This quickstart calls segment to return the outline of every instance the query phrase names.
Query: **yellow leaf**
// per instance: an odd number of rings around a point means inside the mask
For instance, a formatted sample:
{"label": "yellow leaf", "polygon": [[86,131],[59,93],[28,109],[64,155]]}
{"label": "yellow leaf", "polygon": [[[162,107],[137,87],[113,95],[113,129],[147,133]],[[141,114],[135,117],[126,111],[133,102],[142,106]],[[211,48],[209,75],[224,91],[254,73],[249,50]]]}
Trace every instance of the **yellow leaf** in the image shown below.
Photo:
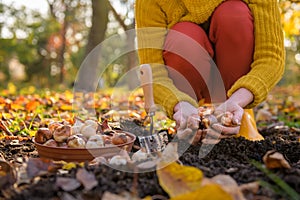
{"label": "yellow leaf", "polygon": [[147,196],[142,199],[144,200],[152,200],[152,197],[151,196]]}
{"label": "yellow leaf", "polygon": [[9,94],[13,94],[11,95],[16,94],[17,88],[12,82],[9,82],[7,86],[7,91],[8,89]]}
{"label": "yellow leaf", "polygon": [[62,168],[62,169],[66,170],[70,170],[77,167],[76,163],[72,162],[68,162],[64,164]]}
{"label": "yellow leaf", "polygon": [[179,195],[188,193],[196,190],[200,188],[203,175],[202,171],[194,167],[181,165],[175,162],[173,162],[165,167],[157,170],[157,173],[161,187],[168,193],[170,197],[174,197]]}
{"label": "yellow leaf", "polygon": [[13,118],[13,115],[10,113],[1,113],[0,116],[2,118],[9,119]]}
{"label": "yellow leaf", "polygon": [[31,94],[35,93],[36,89],[34,86],[29,86],[27,90],[29,94]]}
{"label": "yellow leaf", "polygon": [[24,106],[18,104],[12,103],[11,105],[11,109],[14,110],[24,110]]}
{"label": "yellow leaf", "polygon": [[185,194],[184,194],[171,198],[171,200],[213,200],[231,200],[233,199],[230,194],[226,193],[219,185],[215,184],[208,184],[210,185],[206,185],[192,192]]}
{"label": "yellow leaf", "polygon": [[64,92],[64,94],[67,100],[69,100],[73,99],[74,96],[72,91],[67,90],[67,91]]}
{"label": "yellow leaf", "polygon": [[29,136],[31,137],[35,136],[36,130],[28,130]]}
{"label": "yellow leaf", "polygon": [[60,106],[60,109],[64,111],[71,111],[73,107],[71,106],[73,105],[64,104]]}

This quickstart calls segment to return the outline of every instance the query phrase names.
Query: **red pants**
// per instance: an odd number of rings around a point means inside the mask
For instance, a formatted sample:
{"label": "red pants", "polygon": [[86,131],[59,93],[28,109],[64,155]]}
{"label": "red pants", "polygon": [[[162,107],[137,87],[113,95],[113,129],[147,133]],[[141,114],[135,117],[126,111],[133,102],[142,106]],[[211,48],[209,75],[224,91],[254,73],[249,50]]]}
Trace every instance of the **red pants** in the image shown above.
{"label": "red pants", "polygon": [[253,58],[254,41],[253,26],[253,20],[251,12],[246,4],[240,0],[227,0],[218,6],[210,18],[209,27],[206,31],[202,28],[204,26],[189,22],[181,22],[174,25],[169,32],[166,38],[163,55],[165,63],[168,67],[169,72],[169,76],[174,82],[177,88],[199,101],[204,98],[206,102],[219,102],[224,101],[227,97],[226,93],[231,87],[237,79],[249,72],[251,63]]}

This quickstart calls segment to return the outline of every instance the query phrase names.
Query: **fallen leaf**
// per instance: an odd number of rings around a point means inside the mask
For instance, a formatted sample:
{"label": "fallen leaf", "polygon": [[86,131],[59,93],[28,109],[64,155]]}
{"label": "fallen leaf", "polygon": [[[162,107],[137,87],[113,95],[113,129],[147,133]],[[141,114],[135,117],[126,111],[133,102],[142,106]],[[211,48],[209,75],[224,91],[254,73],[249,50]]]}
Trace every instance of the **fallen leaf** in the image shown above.
{"label": "fallen leaf", "polygon": [[254,199],[253,196],[258,193],[259,187],[259,182],[255,181],[255,182],[246,183],[239,186],[240,191],[242,192],[246,199]]}
{"label": "fallen leaf", "polygon": [[21,105],[14,103],[11,104],[11,109],[14,110],[24,110],[24,107]]}
{"label": "fallen leaf", "polygon": [[291,167],[282,154],[278,152],[275,151],[277,150],[269,150],[263,157],[263,161],[266,166],[268,169],[281,168],[285,168],[290,169]]}
{"label": "fallen leaf", "polygon": [[175,162],[173,162],[165,167],[157,170],[157,174],[159,179],[159,183],[162,187],[169,195],[170,197],[174,197],[180,195],[195,191],[201,187],[201,182],[203,178],[203,174],[202,171],[194,167],[181,165]]}
{"label": "fallen leaf", "polygon": [[89,165],[91,165],[92,167],[92,165],[96,166],[102,164],[107,164],[107,159],[105,157],[101,156],[95,158],[91,161],[90,161]]}
{"label": "fallen leaf", "polygon": [[105,192],[102,197],[102,200],[113,200],[111,199],[116,200],[127,200],[127,198],[119,195],[108,192]]}
{"label": "fallen leaf", "polygon": [[89,191],[90,190],[96,186],[98,185],[98,181],[97,181],[95,176],[94,174],[89,172],[84,168],[79,168],[76,174],[76,176],[77,180],[81,182],[83,185],[85,189],[85,190]]}
{"label": "fallen leaf", "polygon": [[12,136],[13,136],[13,132],[12,134],[11,132],[6,125],[1,119],[0,121],[0,130],[1,130],[7,134],[5,135]]}
{"label": "fallen leaf", "polygon": [[73,162],[66,162],[68,163],[64,163],[62,167],[63,170],[70,170],[76,168],[77,168],[77,164]]}
{"label": "fallen leaf", "polygon": [[81,183],[77,180],[73,178],[63,177],[57,177],[55,185],[60,188],[67,192],[72,191],[80,187],[81,185]]}
{"label": "fallen leaf", "polygon": [[223,190],[230,194],[233,198],[233,199],[238,200],[245,200],[245,199],[242,193],[239,188],[238,184],[236,182],[232,177],[228,175],[224,175],[220,174],[221,175],[217,175],[211,178],[210,181],[221,186]]}
{"label": "fallen leaf", "polygon": [[256,118],[255,116],[256,121],[270,121],[272,118],[272,113],[269,111],[265,109],[260,109],[257,111]]}
{"label": "fallen leaf", "polygon": [[1,189],[9,186],[15,183],[17,178],[16,175],[15,171],[11,165],[7,162],[6,161],[1,159],[1,156],[0,159],[0,187]]}
{"label": "fallen leaf", "polygon": [[51,170],[54,166],[54,164],[51,160],[42,158],[29,158],[28,162],[27,163],[26,171],[28,176],[29,177],[31,178],[44,173],[47,173],[50,168]]}
{"label": "fallen leaf", "polygon": [[60,109],[64,111],[71,111],[73,108],[73,106],[71,105],[64,104],[60,106]]}
{"label": "fallen leaf", "polygon": [[173,161],[178,158],[177,149],[177,143],[169,143],[166,149],[162,154],[161,158],[158,163],[156,172],[158,177],[160,186],[165,190],[172,199],[195,199],[199,200],[210,199],[227,199],[244,200],[243,194],[239,190],[238,186],[234,179],[229,176],[224,175],[217,176],[213,179],[209,179],[204,177],[202,171],[197,168],[191,166],[187,166],[181,165]]}
{"label": "fallen leaf", "polygon": [[59,197],[60,200],[77,200],[77,198],[76,198],[67,192],[63,192]]}
{"label": "fallen leaf", "polygon": [[[114,194],[110,192],[106,191],[106,193],[105,191],[101,199],[102,200],[141,200],[141,199],[127,192],[125,192],[121,194]],[[150,199],[152,199],[151,197]]]}
{"label": "fallen leaf", "polygon": [[40,102],[36,100],[32,101],[31,101],[26,104],[25,109],[28,111],[35,111],[36,109],[40,104]]}
{"label": "fallen leaf", "polygon": [[233,199],[230,194],[229,194],[222,189],[219,185],[215,184],[208,184],[210,185],[206,185],[192,192],[186,194],[182,194],[178,196],[172,198],[169,200],[233,200]]}

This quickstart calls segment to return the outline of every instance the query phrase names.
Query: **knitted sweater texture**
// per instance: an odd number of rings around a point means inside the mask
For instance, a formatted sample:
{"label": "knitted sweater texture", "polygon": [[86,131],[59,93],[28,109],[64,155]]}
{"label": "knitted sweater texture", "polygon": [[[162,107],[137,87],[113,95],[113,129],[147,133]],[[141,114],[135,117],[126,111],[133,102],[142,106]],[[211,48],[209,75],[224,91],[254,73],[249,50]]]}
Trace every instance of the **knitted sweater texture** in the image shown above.
{"label": "knitted sweater texture", "polygon": [[[198,102],[176,88],[171,80],[168,76],[168,72],[164,64],[162,53],[165,37],[169,29],[178,22],[188,21],[201,24],[207,21],[217,6],[223,2],[223,0],[136,0],[135,11],[138,51],[140,64],[151,64],[153,75],[154,97],[155,103],[162,106],[170,117],[172,117],[174,106],[180,101],[186,101],[197,107]],[[250,9],[252,13],[254,21],[254,29],[255,45],[253,59],[250,72],[238,79],[226,94],[230,97],[234,92],[240,88],[245,88],[251,91],[254,96],[253,102],[246,107],[252,108],[266,99],[268,93],[277,83],[282,77],[284,70],[284,62],[285,56],[283,40],[283,33],[281,25],[279,8],[276,0],[244,0]]]}

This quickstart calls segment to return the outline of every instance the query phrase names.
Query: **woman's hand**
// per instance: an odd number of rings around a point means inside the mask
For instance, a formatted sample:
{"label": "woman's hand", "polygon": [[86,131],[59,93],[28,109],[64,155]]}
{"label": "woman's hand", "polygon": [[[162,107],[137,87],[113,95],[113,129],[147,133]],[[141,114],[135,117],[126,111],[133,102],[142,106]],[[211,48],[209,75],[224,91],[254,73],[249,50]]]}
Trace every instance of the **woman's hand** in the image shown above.
{"label": "woman's hand", "polygon": [[174,113],[173,118],[176,122],[176,127],[179,129],[183,129],[187,128],[187,120],[190,116],[197,115],[198,115],[198,109],[190,104],[191,103],[186,102],[182,101],[184,102],[179,102],[174,108]]}
{"label": "woman's hand", "polygon": [[216,108],[214,113],[216,117],[221,115],[227,112],[228,112],[232,113],[233,117],[232,115],[231,123],[234,127],[223,126],[220,124],[216,124],[212,125],[212,128],[219,132],[224,136],[230,136],[238,134],[239,130],[239,126],[235,126],[235,125],[239,125],[241,124],[241,120],[244,113],[244,107],[253,101],[253,94],[248,90],[244,88],[241,88],[234,93],[233,93],[231,97],[223,103]]}
{"label": "woman's hand", "polygon": [[232,126],[226,126],[219,123],[214,123],[208,128],[204,130],[199,129],[199,120],[198,109],[186,102],[180,102],[176,105],[174,109],[175,113],[174,113],[173,117],[176,122],[178,128],[177,133],[179,139],[188,139],[192,144],[196,144],[201,141],[201,142],[210,144],[217,143],[223,138],[231,137],[238,134],[239,132],[241,120],[244,113],[244,107],[253,101],[253,97],[252,93],[248,90],[244,88],[240,88],[227,100],[216,108],[214,112],[214,116],[221,116],[228,112],[232,114],[231,122]]}

